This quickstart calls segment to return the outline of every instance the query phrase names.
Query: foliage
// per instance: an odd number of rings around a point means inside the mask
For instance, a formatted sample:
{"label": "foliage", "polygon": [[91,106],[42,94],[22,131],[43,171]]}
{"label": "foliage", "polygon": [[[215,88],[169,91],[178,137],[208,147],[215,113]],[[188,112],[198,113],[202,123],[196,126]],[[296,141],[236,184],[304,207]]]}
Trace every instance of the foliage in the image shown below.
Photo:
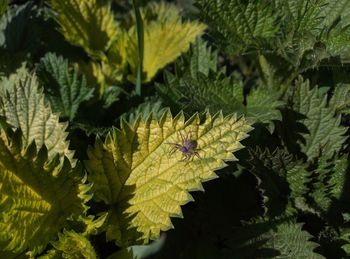
{"label": "foliage", "polygon": [[63,230],[63,234],[59,234],[59,240],[55,242],[52,242],[54,249],[48,251],[47,255],[41,256],[40,259],[59,258],[87,258],[96,259],[97,257],[95,251],[93,247],[90,243],[89,240],[82,235],[74,232],[75,231],[69,231]]}
{"label": "foliage", "polygon": [[94,0],[74,1],[62,1],[52,0],[51,3],[52,8],[57,12],[56,20],[60,24],[61,32],[70,43],[79,46],[83,47],[86,52],[94,58],[99,59],[106,59],[104,52],[108,50],[121,32],[114,20],[113,14],[108,6],[101,5],[99,1]]}
{"label": "foliage", "polygon": [[[323,89],[319,89],[316,87],[311,90],[307,80],[306,82],[298,81],[296,84],[295,96],[293,96],[293,109],[307,117],[301,121],[306,127],[308,131],[305,135],[303,133],[304,141],[302,145],[302,150],[307,156],[310,159],[318,156],[319,152],[322,152],[324,157],[332,156],[334,152],[340,149],[346,138],[345,136],[346,128],[340,125],[340,117],[336,115],[336,107],[328,106],[327,103],[327,96],[322,94]],[[331,104],[336,105],[341,105],[341,103],[336,101],[330,100]]]}
{"label": "foliage", "polygon": [[175,64],[177,65],[175,74],[168,72],[165,73],[165,84],[158,84],[157,88],[159,95],[163,97],[164,103],[169,105],[178,110],[184,110],[190,114],[195,111],[208,109],[211,111],[216,112],[221,110],[226,114],[232,113],[233,111],[239,114],[243,114],[255,122],[269,123],[273,120],[277,120],[282,118],[278,109],[283,103],[265,87],[261,87],[250,90],[249,94],[244,93],[244,81],[240,78],[236,78],[235,75],[225,76],[224,70],[218,70],[216,62],[217,54],[210,49],[203,41],[199,41],[193,45],[190,53],[184,56],[183,60]]}
{"label": "foliage", "polygon": [[6,95],[1,97],[2,101],[1,111],[6,120],[6,126],[1,129],[1,197],[1,250],[20,253],[30,249],[34,255],[42,251],[46,245],[67,222],[67,217],[77,217],[86,210],[84,203],[90,198],[86,195],[90,187],[84,184],[81,168],[72,157],[73,153],[68,148],[68,144],[65,139],[67,135],[65,131],[66,126],[58,122],[58,118],[44,102],[44,95],[38,90],[36,78],[24,72],[24,78],[10,77]]}
{"label": "foliage", "polygon": [[[243,146],[238,142],[248,136],[246,132],[252,128],[242,119],[238,120],[235,116],[224,117],[220,113],[214,116],[206,115],[206,119],[201,125],[199,116],[195,115],[186,122],[182,114],[172,118],[169,112],[165,112],[159,121],[150,116],[145,119],[138,119],[131,125],[123,122],[120,130],[114,130],[108,134],[104,144],[98,139],[93,148],[88,150],[89,159],[85,162],[89,175],[89,181],[94,183],[93,189],[96,201],[102,201],[110,206],[109,211],[110,216],[107,228],[107,239],[115,239],[119,246],[128,246],[135,243],[145,244],[160,237],[160,231],[167,231],[173,227],[169,217],[182,217],[180,206],[185,204],[193,199],[188,192],[203,189],[201,182],[208,181],[217,177],[213,171],[225,166],[224,161],[237,159],[230,153],[238,150]],[[183,156],[182,152],[171,152],[173,143],[181,143],[181,138],[185,138],[190,134],[198,144],[198,157],[187,160]]]}
{"label": "foliage", "polygon": [[[119,83],[126,79],[135,81],[139,59],[136,29],[136,21],[131,12],[129,16],[131,23],[127,28],[123,28],[120,24],[116,23],[112,14],[109,6],[95,0],[73,1],[61,1],[51,0],[52,8],[57,12],[56,19],[61,27],[61,32],[70,43],[82,47],[92,59],[92,63],[88,64],[88,69],[92,71],[96,81],[101,85],[100,94],[103,94],[105,88],[109,85],[114,85]],[[195,40],[197,36],[201,35],[205,27],[204,25],[197,22],[182,22],[178,9],[173,5],[162,3],[157,4],[151,3],[142,10],[145,30],[144,35],[143,67],[144,81],[147,82],[151,81],[159,70],[174,60],[189,48],[189,44]],[[132,70],[127,72],[127,66]],[[157,55],[160,51],[163,55]]]}
{"label": "foliage", "polygon": [[47,53],[42,59],[38,67],[37,73],[42,83],[44,89],[45,95],[48,99],[54,112],[61,112],[60,116],[64,118],[66,117],[72,121],[76,115],[79,107],[82,102],[87,101],[93,96],[93,89],[87,87],[86,80],[84,76],[80,79],[76,68],[72,74],[68,66],[68,62],[61,57],[59,57],[51,53]]}
{"label": "foliage", "polygon": [[[233,252],[231,256],[235,257],[236,256],[240,258],[250,258],[257,258],[255,257],[264,258],[310,258],[325,258],[318,254],[313,252],[313,250],[317,245],[310,241],[311,236],[307,232],[302,230],[302,226],[300,224],[296,223],[289,219],[285,219],[283,220],[275,220],[267,221],[261,220],[257,222],[251,223],[241,229],[237,229],[236,237],[228,243],[232,244],[234,240],[236,242],[241,239],[244,245],[241,247],[233,247]],[[238,230],[242,231],[240,234]]]}
{"label": "foliage", "polygon": [[7,123],[15,128],[20,128],[23,134],[23,143],[24,147],[28,147],[34,140],[40,149],[44,144],[48,150],[49,159],[54,157],[58,154],[67,156],[74,165],[73,151],[69,150],[69,144],[66,140],[68,133],[64,130],[66,130],[67,125],[59,122],[58,116],[52,112],[50,107],[45,103],[44,96],[41,90],[38,89],[38,82],[35,74],[31,75],[25,71],[15,74],[4,80],[3,84],[6,91],[2,97],[1,95],[1,115],[5,117]]}
{"label": "foliage", "polygon": [[[144,73],[146,73],[145,80],[147,82],[151,80],[160,69],[177,58],[182,52],[186,52],[189,48],[189,44],[195,40],[197,36],[201,34],[206,27],[202,24],[191,22],[182,22],[177,9],[173,6],[162,4],[151,4],[143,10],[145,31],[144,34],[144,54],[143,61]],[[130,48],[128,48],[128,60],[132,70],[136,72],[136,65],[138,60],[136,38],[134,34],[136,29],[132,28],[130,30],[132,35],[131,37]],[[159,53],[164,53],[161,55],[157,54]]]}
{"label": "foliage", "polygon": [[[350,6],[348,2],[343,0],[332,1],[324,0],[309,0],[305,1],[293,0],[258,1],[254,0],[245,1],[237,0],[197,0],[196,3],[201,11],[199,15],[203,21],[209,24],[213,35],[222,48],[228,53],[234,55],[241,54],[250,56],[258,62],[260,55],[267,58],[270,64],[276,71],[278,82],[283,85],[282,94],[285,94],[285,88],[302,72],[320,65],[333,65],[333,58],[339,58],[347,63],[348,57],[347,43],[349,34],[349,20]],[[286,75],[285,71],[289,71],[290,75]]]}
{"label": "foliage", "polygon": [[103,258],[116,259],[149,258],[162,259],[293,258],[350,258],[349,178],[350,126],[350,80],[349,76],[350,2],[346,0],[250,0],[130,1],[86,0],[12,1],[0,0],[0,258]]}

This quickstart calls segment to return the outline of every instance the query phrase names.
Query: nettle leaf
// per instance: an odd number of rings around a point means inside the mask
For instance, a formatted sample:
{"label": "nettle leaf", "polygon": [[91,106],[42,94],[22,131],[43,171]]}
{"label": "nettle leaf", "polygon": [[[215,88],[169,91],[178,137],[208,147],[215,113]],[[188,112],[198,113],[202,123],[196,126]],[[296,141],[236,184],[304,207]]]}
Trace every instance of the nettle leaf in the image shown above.
{"label": "nettle leaf", "polygon": [[349,224],[350,214],[348,213],[343,213],[344,224],[343,226],[345,227],[340,228],[340,237],[343,242],[342,244],[342,248],[346,253],[347,257],[348,256],[350,255],[350,233]]}
{"label": "nettle leaf", "polygon": [[325,18],[324,23],[328,25],[332,24],[336,19],[340,17],[342,22],[342,23],[346,24],[349,19],[348,15],[350,12],[350,2],[346,0],[336,0],[334,1],[327,1],[327,4],[323,6],[323,12],[325,15],[324,20]]}
{"label": "nettle leaf", "polygon": [[104,1],[92,0],[50,0],[51,6],[56,13],[55,17],[60,26],[60,29],[67,41],[74,45],[82,47],[91,57],[101,60],[106,60],[105,52],[109,49],[111,45],[116,39],[120,30],[114,18],[113,14],[109,6],[102,3]]}
{"label": "nettle leaf", "polygon": [[350,23],[349,17],[350,11],[350,5],[348,1],[344,0],[337,0],[335,1],[327,1],[327,4],[325,6],[326,11],[324,13],[325,20],[328,25],[332,25],[332,29],[326,33],[322,33],[322,41],[326,44],[327,52],[334,56],[340,56],[341,60],[349,58],[349,47],[345,43],[349,41],[350,37],[350,31],[349,27]]}
{"label": "nettle leaf", "polygon": [[[216,72],[218,69],[218,51],[213,51],[211,46],[208,46],[207,42],[198,37],[195,43],[191,44],[190,50],[183,55],[176,63],[177,73],[179,73],[178,69],[179,70],[185,70],[181,73],[188,72],[188,68],[190,69],[190,73],[192,78],[196,78],[198,74],[202,74],[208,76],[210,71]],[[223,72],[226,68],[222,68]]]}
{"label": "nettle leaf", "polygon": [[268,150],[269,149],[263,150],[258,149],[254,151],[250,150],[251,159],[248,161],[251,166],[251,171],[257,178],[259,191],[261,192],[262,196],[265,213],[270,216],[276,216],[284,214],[288,210],[290,190],[287,179],[288,172],[294,167],[293,157],[285,150],[276,149],[273,153]]}
{"label": "nettle leaf", "polygon": [[94,215],[82,216],[80,217],[80,221],[82,221],[84,223],[85,227],[85,229],[82,235],[87,236],[92,235],[96,235],[100,233],[103,229],[103,227],[106,221],[108,214],[109,213],[103,213],[96,218]]}
{"label": "nettle leaf", "polygon": [[[201,35],[206,27],[204,24],[193,21],[181,21],[181,17],[179,14],[179,10],[172,5],[163,3],[158,4],[152,3],[143,10],[144,13],[148,13],[153,19],[147,20],[147,16],[145,17],[144,24],[144,46],[143,67],[143,71],[145,74],[144,81],[147,82],[151,81],[158,71],[176,59],[184,52],[188,51],[190,44],[194,42],[197,37]],[[135,26],[130,29],[130,44],[127,50],[128,54],[128,60],[133,72],[133,77],[135,77],[138,63],[138,52],[136,32],[136,28]],[[156,18],[153,17],[149,14],[153,14]],[[158,54],[162,52],[162,56]]]}
{"label": "nettle leaf", "polygon": [[253,87],[247,95],[244,94],[244,82],[233,74],[227,77],[225,67],[219,69],[217,66],[218,57],[216,52],[212,52],[211,48],[199,39],[195,44],[192,45],[191,50],[175,63],[176,70],[174,74],[168,71],[164,72],[164,84],[156,84],[156,89],[165,104],[176,110],[183,110],[190,114],[207,109],[213,112],[222,110],[225,115],[236,111],[239,115],[243,114],[254,122],[269,124],[271,131],[273,128],[272,120],[281,120],[281,114],[278,108],[282,107],[284,103],[278,99],[276,91],[272,92],[267,86]]}
{"label": "nettle leaf", "polygon": [[48,151],[44,145],[38,148],[33,141],[29,146],[21,140],[25,140],[20,131],[6,133],[1,129],[0,142],[0,208],[1,212],[0,217],[0,250],[10,251],[18,254],[29,249],[34,255],[42,251],[51,239],[54,239],[57,234],[67,223],[68,217],[76,217],[86,210],[85,202],[89,199],[87,193],[90,187],[83,184],[82,170],[80,166],[73,168],[67,157],[62,156],[63,162],[61,162],[58,154],[54,157],[50,159]]}
{"label": "nettle leaf", "polygon": [[140,117],[142,117],[145,121],[151,113],[159,120],[164,113],[167,108],[163,107],[161,101],[154,99],[155,100],[149,99],[151,100],[146,100],[145,102],[140,104],[139,106],[134,109],[132,109],[128,112],[120,116],[128,122],[132,124]]}
{"label": "nettle leaf", "polygon": [[348,84],[337,84],[335,88],[329,105],[332,107],[334,107],[337,114],[350,114],[350,85]]}
{"label": "nettle leaf", "polygon": [[[138,244],[145,244],[160,237],[160,231],[166,231],[173,227],[170,217],[182,217],[181,206],[193,200],[188,191],[204,190],[201,183],[217,177],[214,171],[227,165],[223,161],[237,160],[232,153],[244,147],[238,142],[247,137],[247,132],[252,129],[244,118],[239,119],[234,115],[224,117],[221,113],[214,116],[206,115],[206,119],[201,123],[198,114],[186,121],[182,113],[173,118],[169,112],[165,112],[159,121],[152,116],[145,119],[140,118],[132,125],[122,121],[122,130],[114,129],[108,134],[104,143],[97,139],[94,147],[88,149],[88,160],[84,163],[89,173],[88,178],[93,184],[94,196],[96,200],[105,202],[110,208],[107,230],[107,236],[108,240],[115,239],[118,245],[123,246]],[[175,143],[181,145],[183,136],[195,140],[198,145],[198,157],[194,155],[188,160],[184,159],[182,152],[175,149]]]}
{"label": "nettle leaf", "polygon": [[63,258],[71,259],[78,258],[83,258],[96,259],[97,257],[96,253],[93,247],[88,239],[82,235],[71,230],[72,231],[63,230],[63,234],[59,234],[59,240],[55,242],[52,242],[52,244],[55,249],[49,250],[47,254],[43,256],[39,257],[40,259]]}
{"label": "nettle leaf", "polygon": [[216,37],[223,47],[231,53],[237,53],[248,49],[254,46],[264,45],[268,40],[272,40],[279,28],[279,24],[277,22],[277,18],[273,14],[274,11],[270,3],[262,1],[244,1],[236,0],[232,1],[226,0],[219,1],[203,0],[197,0],[196,3],[200,10],[199,15],[216,33]]}
{"label": "nettle leaf", "polygon": [[163,98],[164,103],[184,110],[191,113],[208,109],[213,112],[222,111],[226,114],[236,112],[240,115],[244,114],[248,118],[254,122],[269,123],[273,120],[281,120],[280,110],[276,109],[283,105],[283,102],[279,101],[276,94],[263,87],[253,88],[248,95],[244,98],[243,87],[243,81],[231,77],[227,77],[220,73],[207,76],[199,73],[194,79],[187,74],[181,78],[177,78],[177,76],[167,72],[164,85],[160,84],[157,85],[157,91]]}
{"label": "nettle leaf", "polygon": [[332,1],[326,0],[282,0],[266,1],[248,0],[244,1],[238,0],[195,0],[196,4],[199,9],[198,14],[202,21],[209,25],[210,32],[222,50],[231,55],[249,55],[254,58],[264,54],[279,74],[285,75],[286,71],[292,71],[289,78],[280,78],[280,85],[286,86],[301,73],[321,65],[330,64],[334,61],[332,56],[346,61],[349,57],[349,49],[348,44],[350,37],[349,21],[350,5],[344,0],[336,0]]}
{"label": "nettle leaf", "polygon": [[287,172],[286,179],[289,185],[291,202],[295,208],[296,208],[302,211],[307,212],[315,213],[315,212],[309,205],[306,200],[306,196],[309,190],[308,185],[310,181],[310,175],[312,174],[305,169],[306,165],[298,164],[292,168]]}
{"label": "nettle leaf", "polygon": [[[190,51],[185,54],[175,62],[176,73],[174,74],[166,70],[164,72],[164,84],[156,83],[156,90],[166,104],[175,110],[185,110],[186,112],[193,113],[192,110],[196,111],[200,109],[196,106],[202,106],[200,105],[202,95],[207,98],[211,96],[205,95],[201,91],[197,91],[198,87],[201,87],[202,78],[210,77],[211,81],[215,81],[216,77],[218,82],[221,80],[225,83],[231,84],[232,79],[224,79],[223,73],[226,69],[224,68],[215,75],[210,75],[210,72],[217,72],[217,65],[218,58],[217,53],[211,51],[211,48],[206,45],[205,41],[198,39],[195,43],[191,45]],[[222,101],[219,108],[224,110],[223,105],[224,106]],[[197,99],[196,93],[199,92],[200,94]],[[222,100],[226,100],[225,96]],[[209,80],[205,80],[206,83]],[[221,95],[218,92],[217,95]]]}
{"label": "nettle leaf", "polygon": [[329,185],[328,192],[331,196],[332,197],[340,200],[346,188],[346,179],[348,172],[348,168],[349,164],[348,160],[344,157],[334,161],[334,167],[331,174],[330,173],[330,178],[328,184]]}
{"label": "nettle leaf", "polygon": [[279,79],[278,77],[276,68],[274,68],[272,64],[267,60],[265,56],[261,55],[259,57],[260,75],[261,79],[261,83],[259,83],[265,86],[263,87],[269,88],[271,92],[274,91],[278,90],[280,87]]}
{"label": "nettle leaf", "polygon": [[307,118],[300,120],[307,128],[309,132],[301,134],[306,142],[300,143],[302,147],[302,152],[304,152],[310,160],[319,156],[321,151],[324,156],[330,157],[336,152],[338,152],[346,139],[345,132],[346,134],[346,128],[340,125],[340,117],[335,117],[335,108],[327,104],[327,95],[322,94],[322,90],[317,87],[310,89],[309,81],[303,81],[300,77],[296,84],[296,89],[293,100],[294,101],[293,108],[296,111],[304,115]]}
{"label": "nettle leaf", "polygon": [[278,225],[275,233],[271,233],[272,235],[267,242],[266,247],[272,247],[278,249],[279,253],[281,253],[274,258],[286,259],[288,258],[292,259],[297,258],[320,259],[324,257],[312,251],[317,247],[317,244],[313,242],[309,241],[312,237],[308,232],[302,230],[302,225],[297,223],[284,223]]}
{"label": "nettle leaf", "polygon": [[[326,0],[305,0],[307,1],[293,0],[289,1],[283,0],[275,0],[274,2],[276,8],[281,10],[286,18],[291,24],[285,24],[286,27],[297,32],[304,32],[309,31],[312,33],[319,32],[324,25],[330,25],[338,16],[333,17],[329,11],[332,10],[326,8]],[[323,16],[326,12],[329,15],[326,20]]]}
{"label": "nettle leaf", "polygon": [[333,56],[340,56],[342,61],[346,61],[350,57],[349,54],[350,49],[348,45],[343,43],[350,41],[350,29],[347,24],[343,29],[341,25],[337,25],[331,32],[325,36],[323,40],[327,47],[327,51]]}
{"label": "nettle leaf", "polygon": [[332,202],[328,194],[329,188],[328,181],[331,174],[334,173],[332,170],[333,165],[325,160],[322,156],[317,167],[314,171],[311,177],[312,181],[311,180],[312,185],[310,186],[309,195],[312,199],[312,204],[316,209],[318,211],[326,212],[330,206]]}
{"label": "nettle leaf", "polygon": [[0,111],[1,115],[5,117],[7,123],[16,128],[20,128],[23,134],[23,145],[28,146],[34,141],[39,148],[44,145],[45,145],[48,150],[49,158],[53,158],[58,154],[67,156],[72,164],[76,162],[73,158],[74,152],[68,149],[69,147],[69,142],[65,140],[68,134],[66,131],[67,123],[60,123],[58,115],[52,113],[50,106],[46,102],[42,90],[39,90],[38,81],[35,74],[30,75],[26,70],[13,75],[8,79],[3,80],[0,84],[6,87],[7,91],[6,95],[1,95],[1,102]]}
{"label": "nettle leaf", "polygon": [[273,120],[281,120],[281,114],[278,108],[280,108],[285,103],[277,99],[277,95],[273,93],[268,89],[263,87],[259,87],[252,90],[246,98],[247,103],[246,106],[246,116],[253,119],[255,121],[265,123],[271,122]]}
{"label": "nettle leaf", "polygon": [[[321,38],[328,34],[339,18],[344,19],[350,11],[349,4],[342,0],[336,0],[331,3],[326,0],[275,0],[271,2],[259,1],[254,0],[244,1],[234,0],[236,1],[223,0],[219,1],[207,0],[197,0],[197,5],[200,10],[199,16],[209,23],[214,32],[219,36],[219,40],[228,46],[222,44],[224,49],[229,49],[242,52],[253,49],[256,50],[267,51],[273,49],[283,56],[291,61],[296,58],[295,64],[299,62],[298,59],[303,57],[307,50],[312,50],[313,45]],[[343,27],[348,23],[341,21]]]}
{"label": "nettle leaf", "polygon": [[37,74],[44,88],[45,96],[49,101],[54,112],[60,112],[60,117],[67,118],[71,121],[73,120],[81,103],[92,98],[94,89],[88,87],[84,76],[80,77],[76,69],[73,70],[69,69],[68,60],[66,60],[61,56],[57,56],[52,53],[48,53],[42,58],[37,70]]}
{"label": "nettle leaf", "polygon": [[312,236],[307,232],[302,229],[302,224],[296,223],[294,219],[285,219],[280,219],[267,220],[259,219],[256,222],[247,224],[243,227],[237,229],[234,233],[234,238],[228,241],[228,246],[233,250],[232,258],[277,258],[282,259],[307,258],[320,259],[324,257],[312,251],[317,247],[317,244],[311,241]]}
{"label": "nettle leaf", "polygon": [[318,162],[318,166],[312,173],[311,180],[309,186],[309,196],[311,201],[311,206],[313,206],[317,212],[322,214],[340,212],[339,208],[333,206],[336,200],[340,201],[341,199],[345,197],[344,192],[346,189],[346,181],[348,166],[348,162],[346,157],[342,157],[334,159],[326,162],[324,157],[320,157],[322,158]]}

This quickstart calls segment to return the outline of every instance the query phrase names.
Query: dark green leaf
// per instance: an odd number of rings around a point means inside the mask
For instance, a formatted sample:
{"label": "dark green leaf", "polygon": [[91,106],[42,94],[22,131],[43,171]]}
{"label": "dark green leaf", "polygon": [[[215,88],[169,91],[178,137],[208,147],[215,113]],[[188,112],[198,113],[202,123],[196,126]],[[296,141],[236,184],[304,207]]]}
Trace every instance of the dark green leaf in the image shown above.
{"label": "dark green leaf", "polygon": [[317,157],[321,154],[324,156],[329,157],[333,155],[334,153],[339,151],[346,138],[344,135],[346,131],[346,128],[340,125],[340,117],[336,117],[335,108],[327,104],[327,96],[323,94],[319,88],[315,87],[311,89],[308,81],[303,81],[299,79],[296,84],[296,89],[293,101],[294,101],[293,108],[296,111],[304,115],[306,118],[300,121],[308,128],[308,133],[302,134],[305,142],[301,143],[302,150],[307,156],[309,161]]}
{"label": "dark green leaf", "polygon": [[38,67],[37,72],[43,86],[46,98],[50,101],[51,106],[54,112],[59,112],[62,118],[67,118],[72,121],[76,115],[76,114],[81,103],[92,98],[94,89],[88,87],[84,76],[79,76],[77,70],[69,69],[68,60],[66,60],[61,56],[57,56],[52,53],[48,53],[41,61]]}

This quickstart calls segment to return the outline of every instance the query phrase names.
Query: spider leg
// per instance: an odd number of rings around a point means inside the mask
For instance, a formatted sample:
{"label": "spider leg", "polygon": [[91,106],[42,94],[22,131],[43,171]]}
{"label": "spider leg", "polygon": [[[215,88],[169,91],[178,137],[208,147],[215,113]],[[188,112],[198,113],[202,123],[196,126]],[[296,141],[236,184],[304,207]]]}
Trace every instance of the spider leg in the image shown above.
{"label": "spider leg", "polygon": [[181,148],[181,145],[176,143],[165,143],[173,146],[170,148],[169,154],[171,155],[177,150]]}
{"label": "spider leg", "polygon": [[183,145],[185,141],[185,139],[181,131],[179,132],[182,142]]}
{"label": "spider leg", "polygon": [[167,144],[177,146],[182,146],[180,144],[176,143],[167,142],[164,144]]}

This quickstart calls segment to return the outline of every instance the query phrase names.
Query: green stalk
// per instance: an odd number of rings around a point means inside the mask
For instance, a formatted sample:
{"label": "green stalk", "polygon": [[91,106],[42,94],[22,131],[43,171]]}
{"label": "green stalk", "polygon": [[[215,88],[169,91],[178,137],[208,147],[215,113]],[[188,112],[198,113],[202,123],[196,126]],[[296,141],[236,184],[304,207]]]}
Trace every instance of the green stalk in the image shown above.
{"label": "green stalk", "polygon": [[0,17],[6,12],[8,5],[8,0],[0,0]]}
{"label": "green stalk", "polygon": [[290,85],[293,81],[297,77],[299,73],[298,71],[293,71],[295,72],[292,72],[290,76],[286,79],[284,81],[282,84],[281,89],[280,95],[278,99],[280,100],[284,98],[287,91],[290,86]]}
{"label": "green stalk", "polygon": [[141,96],[142,75],[143,69],[143,64],[144,44],[144,32],[143,23],[137,0],[133,0],[134,12],[135,10],[136,24],[138,43],[138,66],[137,70],[136,87],[136,95]]}

